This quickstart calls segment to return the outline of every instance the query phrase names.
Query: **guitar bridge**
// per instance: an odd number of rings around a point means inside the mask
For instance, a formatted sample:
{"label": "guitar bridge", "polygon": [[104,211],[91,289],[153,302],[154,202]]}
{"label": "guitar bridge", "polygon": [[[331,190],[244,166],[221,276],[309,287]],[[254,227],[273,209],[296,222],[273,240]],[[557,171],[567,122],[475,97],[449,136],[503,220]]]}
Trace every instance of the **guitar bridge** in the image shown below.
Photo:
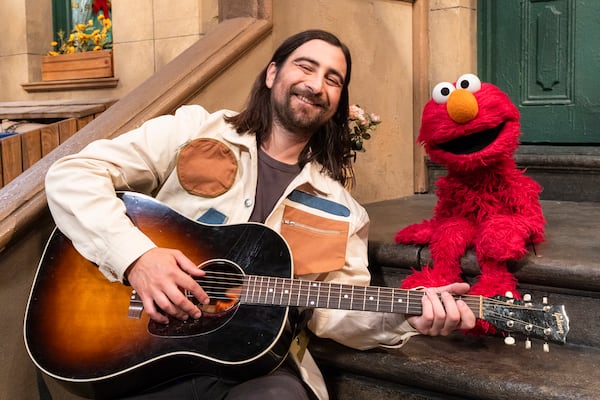
{"label": "guitar bridge", "polygon": [[130,298],[130,303],[128,309],[128,318],[136,319],[140,319],[142,314],[143,308],[143,304],[141,298],[137,293],[136,290],[132,290]]}

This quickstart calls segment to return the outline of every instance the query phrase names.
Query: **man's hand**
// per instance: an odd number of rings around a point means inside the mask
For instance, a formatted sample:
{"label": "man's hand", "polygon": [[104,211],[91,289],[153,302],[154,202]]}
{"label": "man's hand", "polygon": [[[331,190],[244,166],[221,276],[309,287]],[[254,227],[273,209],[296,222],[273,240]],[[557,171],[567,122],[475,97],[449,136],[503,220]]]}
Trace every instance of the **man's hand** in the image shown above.
{"label": "man's hand", "polygon": [[177,250],[162,248],[155,248],[148,251],[138,258],[128,269],[125,275],[132,286],[141,297],[145,310],[154,321],[161,323],[169,323],[168,317],[159,311],[156,306],[165,313],[181,320],[186,320],[190,317],[196,319],[201,317],[201,310],[187,298],[183,291],[187,291],[195,297],[201,304],[208,304],[210,300],[207,294],[193,278],[204,276],[205,272],[199,268],[181,252]]}
{"label": "man's hand", "polygon": [[472,311],[463,300],[455,300],[453,295],[467,294],[470,286],[466,283],[456,283],[451,285],[435,288],[426,288],[423,293],[422,304],[422,314],[419,316],[411,316],[407,318],[408,322],[418,331],[423,334],[432,336],[436,336],[440,335],[445,336],[458,329],[465,330],[471,329],[475,326],[476,318]]}

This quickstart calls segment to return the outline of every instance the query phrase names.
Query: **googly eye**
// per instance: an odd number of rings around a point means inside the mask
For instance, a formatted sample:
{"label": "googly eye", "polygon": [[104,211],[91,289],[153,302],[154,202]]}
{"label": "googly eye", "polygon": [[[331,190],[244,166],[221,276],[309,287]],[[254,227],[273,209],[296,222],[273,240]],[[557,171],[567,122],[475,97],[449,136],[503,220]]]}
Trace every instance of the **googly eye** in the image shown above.
{"label": "googly eye", "polygon": [[441,82],[434,87],[432,91],[432,97],[434,101],[438,104],[442,104],[447,102],[449,95],[456,89],[451,83],[447,82]]}
{"label": "googly eye", "polygon": [[472,93],[474,93],[481,89],[481,81],[476,75],[468,73],[461,76],[457,79],[456,84],[456,89],[464,89]]}

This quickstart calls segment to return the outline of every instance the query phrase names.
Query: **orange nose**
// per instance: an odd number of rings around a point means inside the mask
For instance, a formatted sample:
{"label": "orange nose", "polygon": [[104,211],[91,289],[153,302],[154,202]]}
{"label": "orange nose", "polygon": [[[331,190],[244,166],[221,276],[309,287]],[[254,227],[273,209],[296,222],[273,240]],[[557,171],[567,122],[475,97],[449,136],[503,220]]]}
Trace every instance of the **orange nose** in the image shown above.
{"label": "orange nose", "polygon": [[450,94],[447,104],[447,110],[450,117],[456,122],[460,124],[466,123],[474,119],[478,113],[478,104],[474,95],[469,91],[462,89],[457,89]]}

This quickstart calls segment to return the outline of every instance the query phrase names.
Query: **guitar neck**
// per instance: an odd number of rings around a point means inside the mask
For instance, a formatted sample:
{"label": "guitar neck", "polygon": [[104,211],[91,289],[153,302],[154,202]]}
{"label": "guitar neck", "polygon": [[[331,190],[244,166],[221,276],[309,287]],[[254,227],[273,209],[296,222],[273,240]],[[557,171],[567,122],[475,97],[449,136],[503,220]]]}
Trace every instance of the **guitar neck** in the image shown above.
{"label": "guitar neck", "polygon": [[[240,298],[241,303],[252,304],[304,307],[397,313],[421,315],[422,310],[421,300],[424,295],[424,291],[371,286],[363,286],[275,277],[248,275],[245,280]],[[480,300],[466,301],[477,316],[481,314],[479,307]],[[480,298],[477,296],[470,296],[476,299]]]}

